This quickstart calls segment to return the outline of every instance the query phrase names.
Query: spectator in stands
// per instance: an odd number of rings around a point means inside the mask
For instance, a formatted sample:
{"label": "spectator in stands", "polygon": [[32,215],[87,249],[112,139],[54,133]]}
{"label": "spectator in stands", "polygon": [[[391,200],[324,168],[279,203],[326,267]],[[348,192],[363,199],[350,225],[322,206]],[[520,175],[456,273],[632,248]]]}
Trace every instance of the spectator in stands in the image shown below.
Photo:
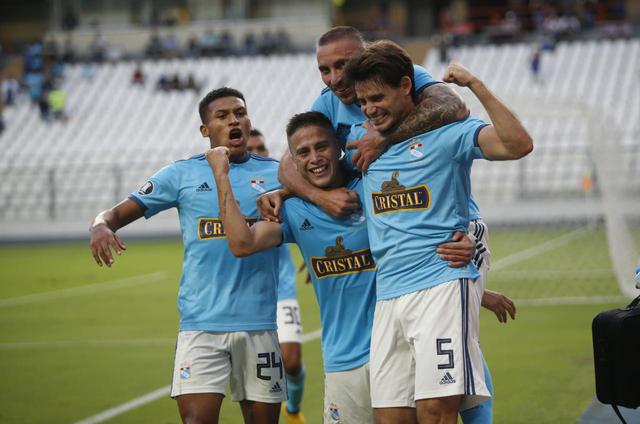
{"label": "spectator in stands", "polygon": [[69,32],[73,31],[77,27],[79,20],[78,22],[78,17],[75,11],[71,6],[67,6],[63,15],[62,19],[61,26],[64,31]]}
{"label": "spectator in stands", "polygon": [[240,54],[247,55],[253,55],[257,54],[258,50],[257,44],[255,39],[255,35],[250,32],[245,35],[245,36],[242,49]]}
{"label": "spectator in stands", "polygon": [[257,48],[258,54],[267,55],[274,53],[276,46],[276,41],[271,31],[269,30],[265,30],[262,37],[259,42]]}
{"label": "spectator in stands", "polygon": [[288,53],[293,52],[294,48],[293,47],[288,33],[284,28],[280,28],[275,35],[275,42],[276,48],[279,53]]}
{"label": "spectator in stands", "polygon": [[66,95],[63,90],[59,87],[55,87],[48,93],[48,101],[52,118],[55,120],[66,121],[67,117],[65,113],[66,99]]}
{"label": "spectator in stands", "polygon": [[43,88],[45,81],[44,75],[40,72],[28,72],[24,78],[24,84],[27,88],[28,93],[31,100],[33,104],[38,104],[42,94]]}
{"label": "spectator in stands", "polygon": [[96,63],[102,63],[105,59],[108,46],[106,41],[100,32],[97,32],[94,37],[90,45],[90,56],[92,61]]}
{"label": "spectator in stands", "polygon": [[232,35],[229,31],[225,31],[221,34],[220,43],[220,52],[223,56],[227,56],[234,55],[236,51],[235,42]]}
{"label": "spectator in stands", "polygon": [[201,53],[201,48],[199,43],[196,37],[192,35],[189,39],[187,43],[187,49],[185,55],[188,58],[196,58],[200,57]]}
{"label": "spectator in stands", "polygon": [[200,41],[201,51],[204,56],[213,56],[219,53],[220,45],[220,39],[212,30],[208,30],[203,36]]}
{"label": "spectator in stands", "polygon": [[157,33],[153,32],[150,36],[150,38],[145,49],[145,54],[148,58],[157,59],[161,57],[163,52],[162,45],[161,41]]}
{"label": "spectator in stands", "polygon": [[159,78],[156,86],[158,90],[163,91],[167,91],[171,90],[171,81],[169,77],[165,74],[161,74]]}
{"label": "spectator in stands", "polygon": [[541,82],[540,75],[541,60],[542,52],[541,48],[537,47],[536,48],[531,58],[530,62],[530,66],[531,74],[533,78],[534,82],[539,83]]}
{"label": "spectator in stands", "polygon": [[65,63],[74,63],[76,59],[76,53],[71,36],[69,36],[65,39],[62,56],[62,61]]}
{"label": "spectator in stands", "polygon": [[184,89],[189,90],[191,90],[197,93],[200,91],[200,86],[197,82],[193,74],[193,73],[190,72],[187,77],[187,80]]}
{"label": "spectator in stands", "polygon": [[146,76],[143,71],[140,63],[137,63],[136,67],[132,76],[132,83],[133,85],[137,85],[144,86]]}
{"label": "spectator in stands", "polygon": [[2,94],[1,98],[6,106],[11,106],[15,104],[20,92],[20,86],[19,82],[15,79],[13,75],[8,75],[2,82],[1,90]]}
{"label": "spectator in stands", "polygon": [[175,73],[169,82],[169,88],[172,90],[182,90],[182,84],[178,73]]}
{"label": "spectator in stands", "polygon": [[43,121],[48,122],[50,118],[50,105],[48,95],[49,94],[48,90],[42,90],[37,101],[38,101],[38,107],[40,112],[40,116]]}
{"label": "spectator in stands", "polygon": [[172,33],[168,33],[165,37],[161,39],[162,56],[168,58],[173,58],[177,56],[178,44],[175,35]]}

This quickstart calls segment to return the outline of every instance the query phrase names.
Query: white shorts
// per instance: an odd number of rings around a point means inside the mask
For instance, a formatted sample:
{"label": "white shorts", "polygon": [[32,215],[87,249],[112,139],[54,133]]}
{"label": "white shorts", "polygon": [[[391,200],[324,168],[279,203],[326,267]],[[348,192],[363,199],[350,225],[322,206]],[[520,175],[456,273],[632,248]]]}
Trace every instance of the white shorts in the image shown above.
{"label": "white shorts", "polygon": [[371,404],[369,363],[352,370],[337,372],[325,372],[324,389],[325,393],[324,398],[324,424],[350,423],[359,424],[373,424],[375,421]]}
{"label": "white shorts", "polygon": [[303,331],[302,327],[299,304],[297,299],[287,299],[277,302],[277,314],[278,336],[280,343],[296,343],[301,344],[302,342],[301,336]]}
{"label": "white shorts", "polygon": [[224,395],[228,384],[230,384],[232,401],[248,400],[269,403],[275,403],[286,401],[287,395],[286,381],[276,331],[233,332],[182,331],[178,335],[171,394],[172,398],[184,394],[205,393],[219,393]]}
{"label": "white shorts", "polygon": [[371,379],[372,407],[377,408],[400,407],[415,407],[416,400],[459,395],[463,395],[461,410],[468,409],[488,399],[490,395],[486,387],[482,357],[478,340],[479,308],[481,295],[478,285],[467,279],[451,281],[426,289],[376,303],[371,344]]}

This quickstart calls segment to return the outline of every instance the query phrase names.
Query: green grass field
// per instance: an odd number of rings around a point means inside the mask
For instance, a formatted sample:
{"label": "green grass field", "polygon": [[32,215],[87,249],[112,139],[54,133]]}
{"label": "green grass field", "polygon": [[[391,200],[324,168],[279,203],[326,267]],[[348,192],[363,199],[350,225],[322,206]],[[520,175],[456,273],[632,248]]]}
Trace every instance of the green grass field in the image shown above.
{"label": "green grass field", "polygon": [[[97,267],[88,251],[88,243],[0,246],[0,361],[4,370],[0,386],[0,423],[74,423],[169,385],[171,380],[173,353],[178,321],[176,298],[182,255],[181,241],[128,242],[128,250],[111,269]],[[490,274],[489,287],[521,300],[516,321],[500,325],[492,313],[483,310],[481,319],[483,353],[492,371],[495,388],[495,422],[500,423],[574,423],[595,394],[591,340],[591,320],[600,311],[619,306],[623,302],[599,304],[561,304],[564,296],[614,296],[619,294],[614,278],[603,231],[555,230],[502,230],[491,233],[494,271]],[[320,423],[322,407],[322,364],[319,339],[304,344],[303,356],[308,372],[303,409],[310,423]],[[175,402],[166,395],[158,399],[111,418],[109,423],[180,423]],[[298,289],[305,331],[310,332],[319,328],[318,310],[311,286],[303,284],[300,275]],[[238,406],[225,400],[221,423],[242,423]],[[527,299],[558,298],[546,306],[531,306]],[[547,242],[562,239],[557,247]],[[542,246],[539,252],[531,251],[532,246]]]}

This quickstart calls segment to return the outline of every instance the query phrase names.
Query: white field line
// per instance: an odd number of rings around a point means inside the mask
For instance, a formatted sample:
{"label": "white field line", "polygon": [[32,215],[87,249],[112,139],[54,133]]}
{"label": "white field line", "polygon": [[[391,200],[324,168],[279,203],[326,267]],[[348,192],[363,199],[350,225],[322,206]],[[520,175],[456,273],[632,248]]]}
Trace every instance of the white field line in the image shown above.
{"label": "white field line", "polygon": [[582,227],[571,232],[547,241],[502,258],[496,261],[491,264],[490,272],[498,270],[526,260],[547,252],[568,243],[582,235],[585,230]]}
{"label": "white field line", "polygon": [[137,408],[162,397],[169,396],[170,394],[171,386],[168,385],[127,402],[77,422],[74,424],[94,424],[101,423],[130,410]]}
{"label": "white field line", "polygon": [[[582,235],[585,230],[581,227],[571,232],[521,251],[498,260],[491,264],[490,272],[499,270],[529,259],[557,248],[572,241]],[[540,306],[563,305],[592,304],[629,302],[627,297],[615,296],[573,296],[548,298],[520,299],[513,299],[518,306]],[[607,272],[604,270],[597,270],[601,273]],[[612,273],[613,269],[608,272]]]}
{"label": "white field line", "polygon": [[[73,424],[96,424],[104,422],[116,416],[154,401],[160,398],[170,395],[171,386],[169,385],[148,393],[144,395],[110,409],[101,412],[97,414],[75,423]],[[321,329],[319,329],[302,335],[302,342],[305,343],[319,338],[321,334]]]}
{"label": "white field line", "polygon": [[134,277],[130,277],[98,283],[52,291],[17,297],[0,299],[0,308],[24,305],[77,296],[85,295],[133,286],[158,282],[163,280],[167,277],[167,272],[157,272]]}

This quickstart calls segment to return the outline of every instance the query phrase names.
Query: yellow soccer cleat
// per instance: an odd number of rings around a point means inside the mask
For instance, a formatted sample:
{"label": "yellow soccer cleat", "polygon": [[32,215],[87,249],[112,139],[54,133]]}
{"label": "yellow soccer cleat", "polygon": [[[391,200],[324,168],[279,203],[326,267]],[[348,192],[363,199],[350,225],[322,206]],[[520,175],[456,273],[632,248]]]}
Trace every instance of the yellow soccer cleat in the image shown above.
{"label": "yellow soccer cleat", "polygon": [[281,413],[283,417],[284,417],[287,424],[306,424],[306,420],[303,415],[300,410],[296,413],[292,413],[288,412],[286,407],[286,403],[282,402]]}

